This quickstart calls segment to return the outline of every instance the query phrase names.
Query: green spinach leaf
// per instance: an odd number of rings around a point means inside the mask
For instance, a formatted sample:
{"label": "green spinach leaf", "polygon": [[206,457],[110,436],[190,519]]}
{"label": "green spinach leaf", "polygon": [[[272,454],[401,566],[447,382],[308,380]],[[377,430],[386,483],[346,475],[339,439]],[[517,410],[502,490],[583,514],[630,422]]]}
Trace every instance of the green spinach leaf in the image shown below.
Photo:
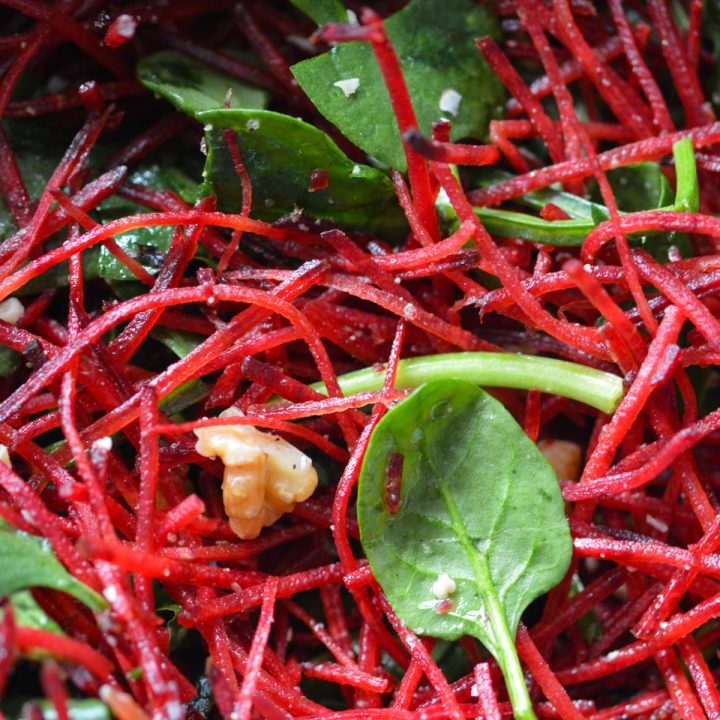
{"label": "green spinach leaf", "polygon": [[522,613],[528,604],[561,581],[571,560],[572,544],[558,482],[549,464],[502,405],[476,385],[463,381],[447,380],[425,384],[388,412],[375,429],[362,466],[358,490],[358,519],[362,544],[374,574],[399,617],[416,632],[454,641],[467,634],[478,638],[495,657],[503,670],[516,717],[532,718],[532,710],[513,640]]}
{"label": "green spinach leaf", "polygon": [[[485,139],[490,118],[500,115],[504,96],[503,86],[475,47],[475,39],[485,35],[497,35],[497,24],[490,5],[478,5],[468,0],[414,0],[386,21],[385,28],[401,63],[421,131],[429,134],[433,122],[445,117],[452,121],[451,140],[466,138]],[[296,79],[319,111],[356,145],[380,161],[401,171],[407,168],[399,132],[384,81],[369,44],[357,42],[340,45],[323,55],[300,62],[291,68]],[[360,82],[355,91],[347,95],[337,82],[356,78]]]}
{"label": "green spinach leaf", "polygon": [[[390,238],[400,238],[406,231],[406,220],[397,202],[393,186],[385,174],[369,166],[353,163],[326,134],[309,124],[290,116],[269,111],[224,109],[197,113],[197,118],[205,124],[208,152],[205,176],[217,197],[219,210],[238,213],[242,203],[242,187],[227,147],[223,130],[230,127],[237,133],[237,142],[252,183],[253,216],[268,220],[275,220],[299,208],[318,219],[326,218],[349,230],[360,230]],[[319,169],[327,171],[327,187],[313,192],[309,190],[312,173]]]}
{"label": "green spinach leaf", "polygon": [[291,0],[292,4],[319,25],[336,22],[347,22],[348,18],[347,12],[342,3],[338,0]]}
{"label": "green spinach leaf", "polygon": [[[608,170],[606,175],[614,193],[619,210],[626,212],[634,212],[660,208],[673,204],[673,195],[669,182],[662,172],[658,163],[648,162],[643,162]],[[600,193],[596,188],[593,192],[594,199],[600,202]]]}
{"label": "green spinach leaf", "polygon": [[39,538],[18,530],[3,521],[0,525],[0,595],[9,595],[17,591],[39,586],[63,591],[71,595],[94,610],[101,610],[107,607],[105,600],[96,592],[70,574],[56,558],[47,540]]}
{"label": "green spinach leaf", "polygon": [[[44,189],[69,139],[50,133],[46,127],[31,122],[31,128],[23,128],[21,123],[8,123],[8,130],[21,174],[26,184],[31,198],[38,198]],[[141,164],[127,179],[131,183],[158,190],[168,190],[174,192],[187,202],[194,202],[198,196],[198,185],[182,170],[183,160],[176,154],[166,151],[155,155],[156,162]],[[173,227],[145,227],[118,235],[115,239],[119,246],[139,262],[150,274],[157,274],[170,244]],[[84,279],[91,280],[99,277],[109,281],[135,279],[133,274],[103,246],[90,249],[83,254]],[[100,204],[92,214],[95,220],[102,223],[126,216],[148,212],[147,208],[114,194]],[[67,285],[67,263],[62,263],[32,281],[17,294],[27,294]],[[0,241],[16,230],[10,214],[0,200]],[[96,147],[90,164],[97,167],[113,149],[106,144]],[[4,357],[0,361],[0,376],[4,371]]]}
{"label": "green spinach leaf", "polygon": [[22,354],[6,346],[0,346],[0,377],[6,378],[13,374],[20,366],[22,362]]}
{"label": "green spinach leaf", "polygon": [[266,108],[269,95],[264,91],[245,84],[229,75],[216,70],[177,51],[167,50],[142,58],[137,66],[136,73],[139,80],[147,87],[176,106],[181,111],[192,116],[199,111],[223,108],[227,99],[230,108]]}
{"label": "green spinach leaf", "polygon": [[[118,235],[114,237],[117,244],[134,259],[140,263],[146,271],[153,275],[159,272],[170,246],[174,228],[169,226],[149,226],[135,229]],[[170,158],[167,162],[148,164],[140,167],[128,177],[128,181],[134,184],[157,190],[170,190],[187,202],[195,202],[199,193],[198,184],[194,182],[183,172],[172,165]],[[91,257],[90,276],[102,278],[109,281],[128,280],[135,280],[135,275],[104,246],[99,246],[95,255]],[[147,208],[141,206],[118,195],[114,195],[99,205],[95,213],[96,218],[103,223],[124,217],[148,212]]]}

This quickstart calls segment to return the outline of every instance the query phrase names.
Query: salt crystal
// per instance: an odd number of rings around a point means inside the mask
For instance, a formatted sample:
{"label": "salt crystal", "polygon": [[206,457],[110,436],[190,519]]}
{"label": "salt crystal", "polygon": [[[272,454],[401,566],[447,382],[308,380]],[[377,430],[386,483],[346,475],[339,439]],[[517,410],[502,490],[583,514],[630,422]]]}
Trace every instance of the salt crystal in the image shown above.
{"label": "salt crystal", "polygon": [[452,88],[447,88],[441,94],[439,102],[439,107],[441,111],[448,113],[454,116],[457,116],[459,112],[459,108],[462,100],[462,95]]}

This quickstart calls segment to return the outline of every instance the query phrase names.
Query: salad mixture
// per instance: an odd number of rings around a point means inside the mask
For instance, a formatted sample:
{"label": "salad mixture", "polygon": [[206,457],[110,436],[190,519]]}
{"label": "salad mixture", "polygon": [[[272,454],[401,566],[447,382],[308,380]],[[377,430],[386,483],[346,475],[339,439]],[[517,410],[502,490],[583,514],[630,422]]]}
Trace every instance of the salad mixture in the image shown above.
{"label": "salad mixture", "polygon": [[325,718],[353,720],[719,718],[720,661],[720,121],[720,4],[715,0],[381,0],[367,7],[354,0],[126,0],[0,0],[0,714],[32,720]]}

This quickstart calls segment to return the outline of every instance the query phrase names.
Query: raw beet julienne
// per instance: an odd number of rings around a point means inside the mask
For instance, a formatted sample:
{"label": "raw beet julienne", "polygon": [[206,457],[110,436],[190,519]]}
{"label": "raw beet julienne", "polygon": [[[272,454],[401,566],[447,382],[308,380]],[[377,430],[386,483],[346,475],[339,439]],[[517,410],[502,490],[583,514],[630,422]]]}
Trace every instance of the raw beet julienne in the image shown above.
{"label": "raw beet julienne", "polygon": [[336,0],[125,4],[4,0],[0,50],[0,233],[0,444],[1,709],[7,717],[232,718],[523,718],[718,717],[720,581],[717,476],[720,199],[715,184],[720,124],[714,121],[720,12],[715,2],[646,2],[416,0],[344,7]]}

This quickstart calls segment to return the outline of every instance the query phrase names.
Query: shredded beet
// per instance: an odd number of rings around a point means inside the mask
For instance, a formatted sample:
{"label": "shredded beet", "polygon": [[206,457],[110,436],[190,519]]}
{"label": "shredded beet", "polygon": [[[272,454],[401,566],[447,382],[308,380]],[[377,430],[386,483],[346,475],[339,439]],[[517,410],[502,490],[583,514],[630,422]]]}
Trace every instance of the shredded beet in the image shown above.
{"label": "shredded beet", "polygon": [[[344,718],[348,720],[503,719],[513,714],[498,662],[470,636],[452,644],[406,628],[384,595],[362,553],[355,504],[359,473],[373,431],[389,407],[406,397],[403,361],[457,352],[512,353],[559,359],[614,375],[623,392],[612,413],[529,384],[487,383],[557,470],[573,541],[573,558],[565,579],[525,611],[515,640],[534,710],[540,719],[719,718],[720,638],[720,401],[717,392],[720,357],[720,125],[713,109],[720,22],[700,0],[594,3],[589,0],[496,0],[499,34],[475,39],[474,48],[507,93],[504,109],[488,120],[485,136],[451,139],[454,117],[466,101],[452,88],[433,126],[425,128],[386,19],[407,2],[380,2],[318,29],[292,3],[154,2],[108,5],[97,0],[4,0],[0,46],[0,358],[0,529],[38,537],[68,575],[101,604],[93,608],[52,583],[30,582],[22,597],[46,623],[29,620],[13,585],[0,608],[0,712],[12,718],[17,698],[28,700],[22,717],[71,719],[79,699],[99,701],[121,720]],[[170,181],[174,162],[198,184],[209,137],[200,123],[172,110],[134,78],[136,62],[168,47],[229,77],[247,91],[265,92],[272,110],[307,121],[357,163],[348,176],[380,171],[406,224],[399,242],[372,230],[379,205],[318,218],[297,203],[282,216],[253,184],[254,156],[234,129],[219,132],[239,206],[228,213],[212,183],[192,197]],[[223,463],[201,454],[194,430],[255,428],[268,443],[284,439],[311,459],[320,481],[311,497],[284,505],[257,535],[240,540],[224,511]],[[369,157],[317,111],[292,74],[292,64],[348,42],[367,44],[390,102],[407,171],[403,174]],[[339,203],[331,153],[299,183],[315,202]],[[382,512],[401,511],[404,455],[393,453],[387,465]],[[643,168],[677,200],[643,201],[651,180],[629,197],[623,186]],[[334,83],[341,100],[368,91],[358,76]],[[683,139],[692,145],[695,187],[675,150]],[[242,92],[228,88],[217,112],[242,106]],[[441,617],[457,609],[454,598],[438,595],[433,609]],[[36,169],[26,157],[35,135],[45,144]],[[373,386],[349,385],[354,370],[375,378]],[[284,183],[286,170],[278,156],[275,183]]]}

